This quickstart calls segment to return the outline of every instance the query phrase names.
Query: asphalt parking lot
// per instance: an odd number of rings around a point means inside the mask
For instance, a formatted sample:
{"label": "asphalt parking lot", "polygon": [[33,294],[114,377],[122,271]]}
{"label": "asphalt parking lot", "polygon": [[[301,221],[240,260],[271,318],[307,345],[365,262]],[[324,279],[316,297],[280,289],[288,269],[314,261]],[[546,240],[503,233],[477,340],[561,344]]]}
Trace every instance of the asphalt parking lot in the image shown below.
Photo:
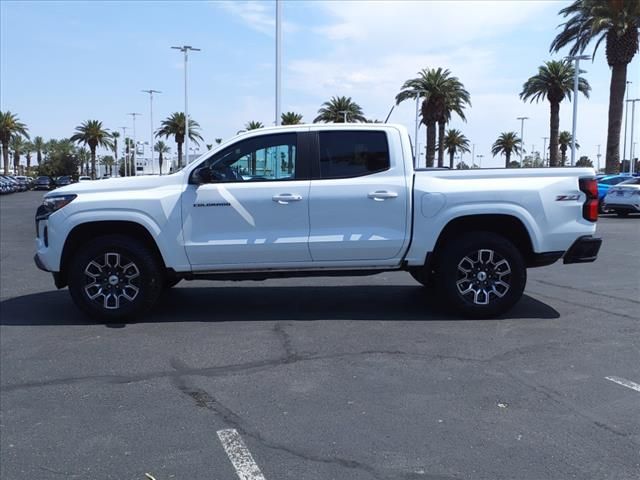
{"label": "asphalt parking lot", "polygon": [[72,304],[67,291],[56,291],[49,275],[33,266],[34,212],[42,193],[28,192],[0,198],[0,478],[5,479],[147,479],[145,472],[157,479],[263,480],[396,479],[640,479],[640,216],[601,218],[598,231],[605,241],[597,263],[530,269],[526,295],[511,313],[498,320],[468,321],[451,316],[407,274],[397,273],[355,278],[272,280],[263,283],[183,282],[166,295],[156,313],[136,323],[108,326],[83,317]]}

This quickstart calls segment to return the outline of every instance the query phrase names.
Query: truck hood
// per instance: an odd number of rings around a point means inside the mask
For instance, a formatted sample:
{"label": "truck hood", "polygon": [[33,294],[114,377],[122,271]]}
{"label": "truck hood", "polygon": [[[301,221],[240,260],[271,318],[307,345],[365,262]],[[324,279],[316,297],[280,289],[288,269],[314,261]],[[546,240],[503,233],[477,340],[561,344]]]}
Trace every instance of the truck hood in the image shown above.
{"label": "truck hood", "polygon": [[170,175],[158,176],[137,176],[105,179],[79,182],[59,188],[45,195],[45,197],[66,194],[72,194],[119,191],[145,190],[183,183],[184,179],[184,175],[181,171]]}

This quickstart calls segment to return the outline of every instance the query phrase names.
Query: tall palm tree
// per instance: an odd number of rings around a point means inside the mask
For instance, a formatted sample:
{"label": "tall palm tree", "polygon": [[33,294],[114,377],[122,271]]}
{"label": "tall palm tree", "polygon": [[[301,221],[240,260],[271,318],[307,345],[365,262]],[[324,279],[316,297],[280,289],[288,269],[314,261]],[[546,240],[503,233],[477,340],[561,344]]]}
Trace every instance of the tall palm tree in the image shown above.
{"label": "tall palm tree", "polygon": [[26,167],[27,171],[29,170],[31,166],[31,162],[32,154],[34,150],[33,142],[29,141],[27,141],[26,143],[25,141],[24,149],[26,161]]}
{"label": "tall palm tree", "polygon": [[95,120],[89,120],[76,127],[75,132],[70,138],[71,141],[80,144],[88,145],[91,153],[91,176],[94,180],[96,177],[96,150],[98,146],[108,148],[112,148],[111,135],[108,130],[103,128],[101,121]]}
{"label": "tall palm tree", "polygon": [[154,146],[154,151],[158,153],[159,153],[159,165],[160,175],[162,175],[162,171],[163,161],[164,158],[163,155],[170,152],[170,150],[169,146],[165,144],[162,140],[158,140]]}
{"label": "tall palm tree", "polygon": [[615,173],[619,163],[619,149],[623,107],[628,65],[638,51],[639,43],[638,35],[640,27],[640,2],[636,0],[575,0],[570,5],[560,10],[559,14],[570,18],[562,25],[563,29],[551,43],[550,50],[556,52],[566,46],[571,44],[570,54],[583,53],[588,45],[597,38],[593,53],[594,58],[601,41],[606,40],[606,58],[611,70],[606,157],[606,173]]}
{"label": "tall palm tree", "polygon": [[20,163],[21,154],[25,152],[27,148],[27,145],[25,141],[23,136],[16,134],[11,139],[9,146],[13,153],[13,167],[14,175],[17,175]]}
{"label": "tall palm tree", "polygon": [[418,98],[422,99],[421,110],[422,123],[426,125],[426,139],[427,167],[433,167],[435,158],[436,140],[436,123],[439,122],[440,132],[439,166],[442,166],[444,151],[444,135],[445,125],[449,120],[452,113],[456,113],[461,119],[465,120],[464,111],[465,106],[470,104],[470,96],[457,77],[453,77],[448,69],[436,68],[427,68],[418,72],[418,77],[406,81],[401,88],[400,92],[396,95],[396,105],[406,100]]}
{"label": "tall palm tree", "polygon": [[[567,131],[563,131],[559,133],[558,144],[561,155],[561,159],[560,166],[565,166],[567,157],[566,153],[572,142],[572,134]],[[579,144],[576,140],[576,149],[580,148]]]}
{"label": "tall palm tree", "polygon": [[[185,126],[186,128],[185,116],[183,112],[175,112],[161,122],[161,126],[156,132],[157,137],[163,136],[166,138],[173,136],[177,145],[178,155],[178,169],[182,167],[182,148],[185,138]],[[189,140],[199,145],[198,140],[202,141],[203,139],[199,131],[200,127],[199,123],[189,117]]]}
{"label": "tall palm tree", "polygon": [[[520,97],[524,102],[528,100],[537,102],[546,98],[550,104],[550,160],[549,167],[555,167],[558,163],[558,150],[559,116],[560,104],[565,97],[571,101],[571,96],[573,92],[575,69],[571,62],[567,60],[550,60],[538,68],[538,73],[530,78],[524,83]],[[585,78],[579,77],[578,89],[588,98],[591,87]]]}
{"label": "tall palm tree", "polygon": [[328,123],[343,123],[366,122],[361,106],[354,102],[351,97],[341,96],[337,97],[333,96],[329,101],[324,102],[318,112],[318,116],[312,121],[315,123],[321,122]]}
{"label": "tall palm tree", "polygon": [[513,154],[519,154],[522,147],[522,143],[516,132],[503,132],[494,143],[491,151],[494,157],[497,155],[505,155],[505,168],[509,168],[511,156]]}
{"label": "tall palm tree", "polygon": [[302,120],[303,118],[302,114],[300,114],[293,112],[286,112],[281,114],[281,125],[294,125],[303,124]]}
{"label": "tall palm tree", "polygon": [[81,147],[77,150],[77,154],[81,172],[85,175],[89,175],[89,164],[91,157],[90,153],[88,149],[84,147]]}
{"label": "tall palm tree", "polygon": [[45,148],[45,143],[42,137],[40,136],[35,136],[32,142],[33,147],[33,151],[37,152],[36,153],[36,157],[38,165],[40,165],[42,161],[42,155]]}
{"label": "tall palm tree", "polygon": [[114,163],[118,165],[118,138],[120,137],[120,133],[117,131],[113,131],[112,133],[111,131],[112,143],[112,150],[114,154]]}
{"label": "tall palm tree", "polygon": [[443,143],[449,155],[449,168],[454,169],[454,155],[458,152],[469,152],[469,141],[461,131],[456,129],[449,129],[445,135]]}
{"label": "tall palm tree", "polygon": [[253,130],[257,129],[264,128],[264,125],[261,123],[263,122],[255,121],[250,121],[246,124],[245,125],[245,130],[250,131],[248,130]]}
{"label": "tall palm tree", "polygon": [[28,130],[25,124],[19,121],[18,117],[9,111],[4,112],[0,111],[0,143],[2,147],[4,174],[8,176],[9,170],[9,143],[14,135],[21,135],[29,139]]}

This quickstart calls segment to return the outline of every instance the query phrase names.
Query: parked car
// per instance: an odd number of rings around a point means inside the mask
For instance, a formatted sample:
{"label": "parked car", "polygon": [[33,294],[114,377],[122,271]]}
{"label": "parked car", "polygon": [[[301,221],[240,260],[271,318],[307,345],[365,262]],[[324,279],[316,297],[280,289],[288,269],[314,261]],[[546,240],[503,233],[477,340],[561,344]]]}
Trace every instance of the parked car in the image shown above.
{"label": "parked car", "polygon": [[18,191],[22,192],[28,190],[28,185],[26,181],[27,180],[21,180],[17,177],[13,175],[10,175],[9,178],[17,184],[18,190]]}
{"label": "parked car", "polygon": [[7,179],[3,176],[0,176],[0,192],[1,194],[5,194],[14,193],[16,190],[15,186]]}
{"label": "parked car", "polygon": [[24,190],[29,190],[31,187],[31,185],[28,177],[24,176],[15,176],[16,180],[23,186],[24,186]]}
{"label": "parked car", "polygon": [[604,203],[604,199],[608,191],[611,187],[620,183],[630,178],[630,174],[615,174],[613,175],[604,175],[597,179],[598,185],[599,213],[605,213]]}
{"label": "parked car", "polygon": [[52,190],[55,188],[55,184],[51,177],[45,176],[38,176],[34,182],[33,190]]}
{"label": "parked car", "polygon": [[610,188],[604,200],[605,208],[613,211],[619,216],[625,216],[631,213],[640,213],[640,177],[632,177]]}
{"label": "parked car", "polygon": [[69,185],[74,182],[73,181],[71,176],[61,176],[56,179],[55,183],[56,187],[61,187]]}
{"label": "parked car", "polygon": [[78,179],[79,182],[90,181],[92,180],[90,176],[80,176]]}
{"label": "parked car", "polygon": [[602,241],[594,237],[598,215],[597,185],[593,168],[486,169],[482,170],[414,169],[411,142],[405,127],[386,124],[316,124],[261,129],[243,133],[173,175],[114,178],[107,182],[82,182],[48,193],[36,213],[36,266],[52,273],[58,289],[68,285],[74,303],[90,315],[112,320],[140,315],[155,304],[164,290],[182,279],[266,279],[271,277],[370,274],[404,269],[423,285],[434,288],[449,306],[470,317],[493,317],[511,308],[521,298],[526,282],[526,268],[548,265],[562,258],[565,263],[595,262]]}

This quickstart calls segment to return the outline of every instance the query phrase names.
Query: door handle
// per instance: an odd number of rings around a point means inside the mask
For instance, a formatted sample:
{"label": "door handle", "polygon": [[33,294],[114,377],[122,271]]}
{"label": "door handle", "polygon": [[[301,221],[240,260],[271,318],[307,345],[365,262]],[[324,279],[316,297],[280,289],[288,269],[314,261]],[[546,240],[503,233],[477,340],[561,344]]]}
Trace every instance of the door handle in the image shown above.
{"label": "door handle", "polygon": [[289,202],[300,201],[302,200],[302,196],[297,194],[293,194],[288,193],[284,194],[274,195],[272,198],[273,201],[278,203],[284,205],[288,204]]}
{"label": "door handle", "polygon": [[376,201],[383,201],[386,199],[398,198],[398,193],[389,191],[385,191],[379,190],[381,191],[370,192],[367,197]]}

